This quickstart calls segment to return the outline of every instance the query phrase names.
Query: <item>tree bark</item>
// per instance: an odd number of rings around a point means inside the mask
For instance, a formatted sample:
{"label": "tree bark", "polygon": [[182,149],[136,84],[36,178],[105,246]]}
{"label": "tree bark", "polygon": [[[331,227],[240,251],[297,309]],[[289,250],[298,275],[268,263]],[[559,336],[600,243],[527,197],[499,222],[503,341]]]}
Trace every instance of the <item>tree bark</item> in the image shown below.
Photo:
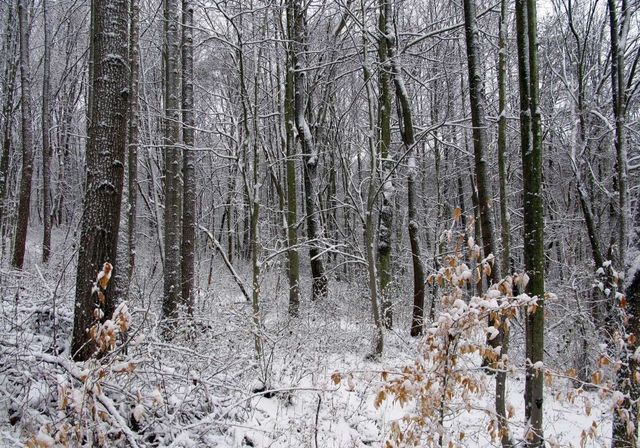
{"label": "tree bark", "polygon": [[164,290],[163,313],[164,318],[175,319],[178,315],[178,307],[181,301],[181,262],[180,257],[181,217],[180,194],[181,173],[180,132],[180,35],[179,31],[180,15],[180,7],[179,0],[165,0],[164,9],[164,24],[165,28],[164,55],[165,68],[164,73],[165,88],[164,105],[164,140],[165,162],[164,183],[165,187],[164,232],[165,259],[164,268]]}
{"label": "tree bark", "polygon": [[[414,147],[415,141],[415,136],[412,117],[411,102],[406,89],[399,64],[395,55],[395,38],[388,26],[386,36],[392,80],[394,84],[396,99],[398,103],[397,112],[400,125],[401,135],[408,166],[407,181],[408,221],[408,231],[410,244],[413,273],[413,299],[412,318],[410,334],[414,336],[422,334],[424,319],[424,300],[425,278],[424,267],[422,263],[417,214],[416,181],[416,174],[417,170]],[[390,4],[387,8],[387,15],[392,16]]]}
{"label": "tree bark", "polygon": [[[619,22],[615,0],[608,0],[609,21],[610,27],[611,65],[612,107],[615,120],[615,134],[614,143],[616,154],[616,166],[618,202],[618,252],[619,266],[624,266],[626,249],[628,244],[628,238],[627,234],[629,206],[628,201],[627,178],[627,151],[624,143],[625,109],[626,99],[624,65],[624,39],[620,39],[624,34]],[[626,2],[623,0],[623,15],[627,12]]]}
{"label": "tree bark", "polygon": [[92,88],[94,95],[89,113],[93,124],[90,128],[87,149],[87,174],[77,269],[75,311],[72,345],[72,357],[78,361],[86,360],[95,353],[95,344],[87,330],[95,321],[94,309],[99,308],[105,318],[111,318],[115,306],[111,292],[112,286],[108,288],[104,303],[100,303],[91,288],[103,263],[116,261],[123,181],[126,134],[120,131],[125,128],[128,100],[127,27],[127,0],[106,0],[95,2],[92,12],[92,26],[91,39],[94,75]]}
{"label": "tree bark", "polygon": [[[289,286],[289,315],[298,317],[300,304],[299,287],[299,255],[297,247],[298,242],[297,231],[297,203],[296,158],[296,142],[294,130],[295,116],[295,83],[293,70],[287,69],[285,79],[284,113],[286,138],[285,143],[286,160],[287,210],[286,214],[287,230],[287,256],[288,262],[287,271]],[[288,34],[293,36],[293,16],[294,12],[291,1],[287,6],[287,20]],[[293,45],[290,41],[287,45],[287,68],[295,66],[295,54]]]}
{"label": "tree bark", "polygon": [[[11,124],[13,119],[15,86],[18,59],[15,55],[19,38],[16,32],[14,3],[13,1],[8,4],[8,10],[6,20],[5,35],[6,39],[4,43],[5,67],[3,81],[3,102],[2,115],[3,119],[2,126],[2,152],[0,155],[0,238],[4,233],[4,220],[5,200],[8,177],[8,173],[12,140],[12,128]],[[4,241],[2,246],[4,249]]]}
{"label": "tree bark", "polygon": [[314,300],[326,297],[328,281],[325,271],[321,253],[320,240],[324,237],[318,207],[318,164],[319,160],[314,141],[305,116],[308,105],[306,78],[305,71],[305,38],[306,30],[305,19],[306,13],[300,0],[289,0],[292,6],[292,13],[293,25],[290,29],[292,33],[291,39],[294,47],[295,58],[294,75],[294,83],[295,87],[294,98],[295,122],[302,149],[305,196],[307,233],[310,247],[309,252],[312,275],[312,299]]}
{"label": "tree bark", "polygon": [[48,0],[43,0],[42,4],[43,12],[44,53],[43,58],[43,76],[42,99],[42,155],[43,203],[43,230],[42,259],[43,263],[47,263],[50,257],[51,245],[51,215],[50,160],[51,156],[50,141],[51,121],[50,98],[50,86],[51,44],[49,23],[48,16]]}
{"label": "tree bark", "polygon": [[527,314],[525,325],[526,352],[525,413],[530,432],[526,443],[531,447],[543,447],[544,441],[542,425],[543,421],[543,368],[533,368],[543,362],[544,344],[544,244],[543,233],[544,219],[542,197],[542,140],[539,101],[537,42],[537,16],[535,0],[516,0],[516,17],[520,95],[521,147],[523,171],[524,221],[524,252],[525,270],[530,278],[526,290],[527,294],[538,299],[538,305],[535,310]]}
{"label": "tree bark", "polygon": [[[615,139],[618,200],[618,228],[619,262],[625,266],[626,270],[624,290],[627,302],[627,309],[623,311],[622,323],[626,344],[621,361],[622,365],[617,373],[616,386],[624,395],[624,401],[614,407],[612,431],[612,448],[630,447],[635,448],[638,444],[638,414],[640,394],[640,366],[635,352],[638,346],[638,329],[640,313],[640,258],[640,197],[636,199],[632,239],[628,236],[629,190],[627,183],[627,154],[625,139],[626,94],[625,85],[624,55],[626,44],[626,32],[629,10],[626,0],[622,0],[622,21],[619,20],[615,0],[608,0],[610,38],[611,44],[611,74],[613,114],[615,118]],[[628,428],[629,423],[633,429]]]}
{"label": "tree bark", "polygon": [[389,0],[379,0],[378,37],[378,113],[377,142],[380,161],[379,165],[380,177],[382,184],[382,206],[380,210],[377,253],[380,288],[382,322],[386,328],[391,328],[393,323],[393,313],[389,287],[392,276],[392,235],[395,200],[395,191],[392,176],[392,172],[394,164],[389,154],[389,150],[391,142],[391,121],[390,66],[389,59],[387,35],[389,31],[387,22],[390,10]]}
{"label": "tree bark", "polygon": [[130,285],[135,267],[136,249],[137,198],[138,190],[138,151],[140,135],[139,86],[139,21],[140,9],[139,0],[130,0],[130,13],[129,62],[131,68],[128,120],[128,193],[127,246],[128,251],[127,258],[127,286]]}
{"label": "tree bark", "polygon": [[18,0],[18,8],[20,39],[20,62],[21,84],[21,106],[22,160],[22,173],[20,183],[17,223],[16,227],[12,265],[19,270],[23,267],[30,209],[30,202],[33,165],[33,136],[31,106],[30,38],[29,14],[26,0]]}
{"label": "tree bark", "polygon": [[196,230],[196,191],[194,137],[194,128],[193,67],[193,5],[191,0],[182,0],[182,92],[183,152],[183,171],[184,195],[182,233],[182,300],[185,305],[190,316],[193,312],[194,299]]}
{"label": "tree bark", "polygon": [[[486,104],[477,44],[477,25],[475,0],[465,0],[464,3],[466,48],[467,54],[469,85],[470,105],[471,113],[475,168],[475,173],[484,257],[488,257],[491,253],[497,258],[494,226],[491,207],[492,195],[491,183],[487,173],[486,162],[484,154],[487,146],[487,138],[486,131],[487,125],[485,112]],[[492,267],[491,278],[495,284],[500,281],[500,266],[497,262]]]}
{"label": "tree bark", "polygon": [[[506,141],[507,123],[506,125],[507,102],[507,43],[508,5],[507,0],[501,0],[501,12],[499,26],[498,88],[499,113],[498,130],[498,157],[500,208],[501,238],[502,247],[501,260],[501,271],[504,276],[510,271],[510,227],[508,207],[506,163],[507,156]],[[502,365],[496,373],[495,396],[495,405],[501,437],[501,441],[503,448],[513,447],[506,415],[506,387],[507,375],[506,366]],[[496,339],[500,339],[497,343],[501,345],[501,354],[505,363],[507,359],[509,336],[509,328],[501,322],[499,326],[500,333]]]}

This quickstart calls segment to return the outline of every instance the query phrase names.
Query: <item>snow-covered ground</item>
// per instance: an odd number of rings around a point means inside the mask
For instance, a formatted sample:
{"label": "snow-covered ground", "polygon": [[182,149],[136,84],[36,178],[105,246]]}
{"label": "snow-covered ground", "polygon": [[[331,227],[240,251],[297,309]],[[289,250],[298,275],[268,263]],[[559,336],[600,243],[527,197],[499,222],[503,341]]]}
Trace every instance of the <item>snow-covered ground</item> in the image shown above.
{"label": "snow-covered ground", "polygon": [[[265,447],[290,447],[337,448],[383,446],[392,423],[416,408],[412,400],[403,407],[389,398],[378,407],[373,404],[383,384],[382,372],[396,372],[415,361],[419,341],[408,337],[409,307],[398,304],[395,317],[397,331],[386,331],[384,356],[378,360],[370,360],[372,329],[363,279],[347,282],[332,281],[328,300],[317,303],[303,302],[301,316],[294,321],[287,316],[286,277],[275,270],[266,272],[263,285],[264,355],[256,359],[249,307],[222,266],[214,265],[213,285],[202,285],[194,322],[179,321],[176,335],[170,342],[162,337],[158,326],[161,284],[158,274],[137,277],[128,306],[131,313],[130,341],[118,347],[100,363],[75,364],[68,359],[72,314],[74,272],[63,256],[48,268],[34,267],[18,273],[4,266],[0,272],[0,446],[80,446]],[[610,398],[601,399],[596,391],[575,392],[569,381],[557,378],[545,390],[545,435],[550,446],[608,446],[611,409]],[[444,421],[444,446],[484,447],[499,446],[487,430],[493,418],[493,377],[486,377],[486,391],[473,399],[471,408],[447,409]],[[522,442],[525,433],[523,396],[524,374],[517,366],[509,375],[507,400],[514,412],[511,426],[514,440]],[[514,366],[521,364],[521,337],[515,324],[511,342]]]}

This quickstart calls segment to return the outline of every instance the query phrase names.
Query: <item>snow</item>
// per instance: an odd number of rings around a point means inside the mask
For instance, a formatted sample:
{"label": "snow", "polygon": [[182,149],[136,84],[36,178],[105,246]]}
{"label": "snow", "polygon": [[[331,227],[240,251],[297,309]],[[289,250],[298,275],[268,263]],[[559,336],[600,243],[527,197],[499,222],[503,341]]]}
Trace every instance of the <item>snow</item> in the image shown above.
{"label": "snow", "polygon": [[[262,314],[265,356],[261,361],[254,356],[251,310],[223,266],[214,265],[215,289],[201,291],[192,327],[184,320],[178,327],[179,334],[170,342],[161,337],[158,317],[153,310],[158,304],[157,290],[150,289],[143,298],[122,302],[101,331],[115,330],[122,315],[132,324],[125,354],[120,339],[106,363],[73,363],[68,356],[68,344],[60,355],[46,354],[52,340],[47,330],[28,324],[33,310],[51,310],[49,291],[56,285],[42,283],[57,277],[44,270],[42,276],[27,277],[18,310],[3,301],[4,319],[0,321],[0,362],[10,367],[0,372],[0,446],[16,446],[15,441],[38,436],[45,447],[58,444],[52,429],[63,415],[82,416],[96,434],[121,434],[110,446],[126,446],[129,436],[141,447],[149,446],[152,437],[157,446],[238,448],[245,447],[323,447],[330,448],[383,446],[392,426],[418,406],[412,398],[403,406],[391,397],[375,407],[376,397],[385,383],[383,372],[390,378],[417,362],[427,365],[446,351],[443,346],[425,356],[423,349],[424,340],[408,337],[409,304],[395,304],[394,331],[385,332],[385,351],[377,362],[368,358],[373,330],[363,282],[334,282],[329,297],[322,303],[303,302],[298,320],[287,318],[287,294],[266,265],[261,286],[263,297]],[[593,432],[586,446],[607,446],[610,429],[611,397],[598,391],[575,390],[571,382],[560,377],[544,387],[545,434],[560,447],[580,446],[581,432]],[[493,376],[484,375],[477,352],[458,357],[457,368],[478,382],[479,395],[460,389],[449,405],[441,431],[445,439],[470,448],[500,446],[486,430],[494,416]],[[486,313],[510,306],[495,287],[483,297],[468,298],[460,287],[451,301],[437,306],[436,320],[442,327],[429,327],[427,336],[455,335],[454,324],[472,314],[482,324],[469,336],[474,343],[482,344],[498,335],[498,328],[486,325]],[[525,432],[523,394],[525,376],[521,321],[513,321],[507,368],[507,401],[513,413],[509,420],[514,439],[521,442]],[[73,314],[72,275],[60,289],[71,293],[57,298],[57,330],[68,342]],[[28,410],[15,427],[7,423],[11,399]],[[567,366],[547,358],[533,367],[546,373]],[[462,264],[453,270],[456,277],[465,279],[472,271]],[[404,380],[405,389],[412,394],[420,390],[420,385]],[[141,429],[123,434],[119,426],[130,427],[135,419]],[[527,305],[537,300],[524,294],[512,299]],[[435,396],[443,393],[442,385],[436,383],[429,393]],[[93,406],[107,421],[90,418]],[[336,385],[331,376],[337,371],[341,379]]]}

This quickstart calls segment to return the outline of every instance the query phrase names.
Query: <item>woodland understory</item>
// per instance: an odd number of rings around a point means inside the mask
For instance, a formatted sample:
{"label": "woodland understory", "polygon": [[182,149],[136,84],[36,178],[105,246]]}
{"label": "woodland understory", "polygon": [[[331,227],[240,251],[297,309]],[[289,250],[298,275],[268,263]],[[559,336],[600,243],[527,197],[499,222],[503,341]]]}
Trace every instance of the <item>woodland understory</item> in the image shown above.
{"label": "woodland understory", "polygon": [[640,397],[640,191],[638,185],[640,162],[640,2],[623,0],[0,0],[0,446],[38,447],[371,447],[638,447]]}

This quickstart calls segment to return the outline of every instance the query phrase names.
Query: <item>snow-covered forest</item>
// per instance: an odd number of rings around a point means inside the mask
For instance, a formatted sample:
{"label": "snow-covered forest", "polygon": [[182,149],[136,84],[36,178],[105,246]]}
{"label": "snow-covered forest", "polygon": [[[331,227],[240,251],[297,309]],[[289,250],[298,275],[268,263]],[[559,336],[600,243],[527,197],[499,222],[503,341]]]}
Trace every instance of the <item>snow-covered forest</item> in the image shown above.
{"label": "snow-covered forest", "polygon": [[627,0],[0,0],[0,447],[336,447],[638,447],[640,385],[640,2]]}

